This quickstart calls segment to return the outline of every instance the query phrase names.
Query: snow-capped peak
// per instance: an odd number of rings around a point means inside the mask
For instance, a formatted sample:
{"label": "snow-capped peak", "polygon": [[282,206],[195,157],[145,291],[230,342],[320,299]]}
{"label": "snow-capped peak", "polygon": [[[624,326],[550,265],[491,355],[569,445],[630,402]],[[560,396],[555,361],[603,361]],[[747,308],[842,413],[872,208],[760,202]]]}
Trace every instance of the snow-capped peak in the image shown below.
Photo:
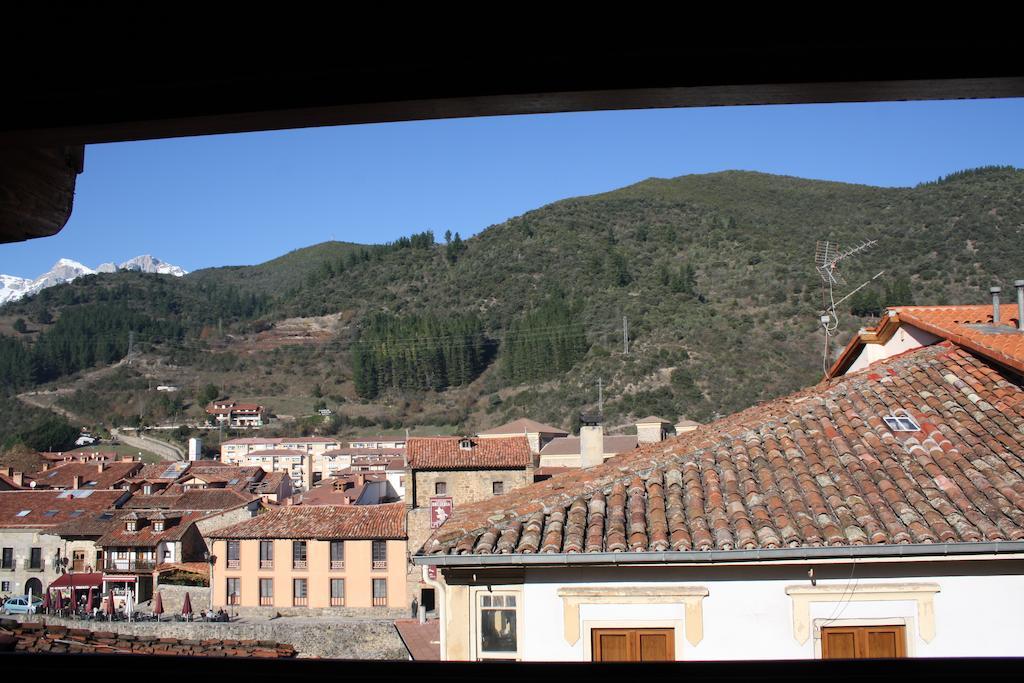
{"label": "snow-capped peak", "polygon": [[118,269],[160,274],[165,274],[180,277],[188,273],[181,268],[164,262],[150,255],[141,255],[116,266],[112,263],[104,263],[94,270],[75,260],[64,258],[59,259],[50,270],[33,280],[7,275],[0,274],[0,304],[19,299],[36,293],[49,287],[71,281],[85,275],[116,272]]}

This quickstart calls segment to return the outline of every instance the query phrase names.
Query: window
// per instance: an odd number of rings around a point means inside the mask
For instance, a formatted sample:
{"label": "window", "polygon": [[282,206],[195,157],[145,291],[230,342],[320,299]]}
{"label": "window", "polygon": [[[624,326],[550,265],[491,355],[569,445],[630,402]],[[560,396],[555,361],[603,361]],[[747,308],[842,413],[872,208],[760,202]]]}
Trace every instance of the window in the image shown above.
{"label": "window", "polygon": [[2,549],[2,559],[0,559],[0,568],[13,570],[14,568],[13,547],[6,547]]}
{"label": "window", "polygon": [[0,592],[8,593],[11,589],[11,581],[2,581],[0,584]]}
{"label": "window", "polygon": [[293,541],[293,569],[307,569],[307,545],[305,541]]}
{"label": "window", "polygon": [[334,570],[343,569],[344,567],[344,541],[331,541],[330,548],[330,569]]}
{"label": "window", "polygon": [[345,602],[345,579],[330,579],[331,595],[331,606],[344,606]]}
{"label": "window", "polygon": [[31,510],[22,510],[18,512],[16,516],[19,517],[24,517],[28,516],[31,512]]}
{"label": "window", "polygon": [[41,556],[42,549],[38,547],[32,547],[30,553],[30,558],[29,569],[43,569],[42,554]]}
{"label": "window", "polygon": [[372,543],[372,569],[387,569],[387,551],[386,541],[378,540],[374,540]]}
{"label": "window", "polygon": [[241,583],[241,578],[226,578],[226,601],[228,605],[240,605]]}
{"label": "window", "polygon": [[674,630],[670,628],[632,629],[614,629],[593,629],[592,634],[592,657],[594,661],[674,661]]}
{"label": "window", "polygon": [[308,606],[307,578],[299,578],[297,579],[293,579],[293,606]]}
{"label": "window", "polygon": [[240,568],[240,541],[236,540],[227,542],[227,568],[232,569],[236,569]]}
{"label": "window", "polygon": [[492,483],[492,491],[493,495],[500,495],[504,493],[504,481],[496,481]]}
{"label": "window", "polygon": [[261,578],[259,586],[259,600],[260,606],[273,606],[273,579]]}
{"label": "window", "polygon": [[372,589],[373,593],[372,602],[373,606],[387,606],[387,583],[386,579],[372,579]]}
{"label": "window", "polygon": [[513,594],[480,593],[479,598],[478,622],[479,626],[479,657],[484,658],[514,658],[518,650],[518,596]]}
{"label": "window", "polygon": [[882,626],[827,627],[821,629],[822,659],[898,658],[906,657],[905,626],[900,625]]}
{"label": "window", "polygon": [[882,418],[889,428],[895,432],[915,432],[920,430],[919,426],[913,418],[908,414],[904,413],[903,415],[887,415]]}
{"label": "window", "polygon": [[153,532],[164,532],[164,520],[155,520],[153,524]]}
{"label": "window", "polygon": [[446,482],[440,481],[435,482],[435,495],[447,495],[447,486]]}
{"label": "window", "polygon": [[44,512],[44,517],[54,517],[58,514],[58,510],[46,510],[48,511]]}
{"label": "window", "polygon": [[273,569],[273,541],[260,541],[260,569]]}

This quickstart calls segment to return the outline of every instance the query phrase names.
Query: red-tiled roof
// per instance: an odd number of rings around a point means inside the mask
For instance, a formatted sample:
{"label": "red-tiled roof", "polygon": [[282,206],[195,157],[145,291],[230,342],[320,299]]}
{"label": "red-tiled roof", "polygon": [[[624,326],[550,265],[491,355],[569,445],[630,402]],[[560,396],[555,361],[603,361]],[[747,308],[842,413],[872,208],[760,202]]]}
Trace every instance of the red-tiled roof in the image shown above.
{"label": "red-tiled roof", "polygon": [[210,536],[214,538],[251,539],[406,539],[404,502],[379,505],[353,506],[289,506],[262,514],[250,520],[212,532]]}
{"label": "red-tiled roof", "polygon": [[304,444],[323,443],[340,443],[338,439],[323,437],[248,437],[233,439],[223,442],[222,445],[269,445],[287,443],[300,443]]}
{"label": "red-tiled roof", "polygon": [[143,468],[142,462],[69,462],[51,467],[47,470],[24,476],[26,487],[32,481],[36,481],[36,488],[54,488],[67,489],[74,488],[74,477],[79,477],[79,488],[106,489],[114,488]]}
{"label": "red-tiled roof", "polygon": [[464,448],[460,445],[464,439],[460,437],[424,437],[410,438],[407,444],[409,466],[414,470],[489,469],[512,468],[524,468],[532,464],[532,456],[528,441],[525,436],[478,439],[468,439],[472,447]]}
{"label": "red-tiled roof", "polygon": [[[195,522],[209,514],[204,512],[189,512],[170,514],[166,513],[119,513],[110,523],[109,530],[95,542],[102,547],[154,547],[161,542],[181,540]],[[166,515],[164,531],[159,532],[154,530],[153,522],[148,517],[160,514]],[[136,531],[127,531],[125,517],[130,514],[135,514],[138,518],[138,526]]]}
{"label": "red-tiled roof", "polygon": [[479,432],[479,436],[534,433],[564,435],[568,435],[567,431],[562,429],[541,423],[528,418],[521,418],[513,421],[485,431]]}
{"label": "red-tiled roof", "polygon": [[122,490],[90,490],[69,491],[41,490],[0,491],[0,528],[28,528],[51,527],[114,507],[120,499],[127,496],[129,492]]}
{"label": "red-tiled roof", "polygon": [[[571,553],[633,551],[764,549],[790,547],[1024,540],[1024,391],[994,368],[960,347],[944,342],[880,363],[873,372],[853,374],[749,409],[664,442],[648,445],[592,468],[570,472],[499,497],[460,507],[423,547],[427,553]],[[918,432],[892,432],[881,417],[905,409],[921,425]]]}
{"label": "red-tiled roof", "polygon": [[253,494],[241,493],[232,489],[213,488],[211,489],[195,489],[175,494],[134,495],[125,505],[125,509],[157,509],[183,511],[216,511],[234,508],[244,504],[256,498]]}
{"label": "red-tiled roof", "polygon": [[[579,455],[581,451],[580,437],[559,437],[552,440],[543,447],[539,453],[543,456],[554,455]],[[603,435],[603,454],[620,454],[635,449],[638,444],[638,437],[634,435]]]}
{"label": "red-tiled roof", "polygon": [[394,622],[397,630],[412,659],[416,661],[440,661],[440,621],[436,619],[427,621],[421,624],[417,619],[399,619]]}

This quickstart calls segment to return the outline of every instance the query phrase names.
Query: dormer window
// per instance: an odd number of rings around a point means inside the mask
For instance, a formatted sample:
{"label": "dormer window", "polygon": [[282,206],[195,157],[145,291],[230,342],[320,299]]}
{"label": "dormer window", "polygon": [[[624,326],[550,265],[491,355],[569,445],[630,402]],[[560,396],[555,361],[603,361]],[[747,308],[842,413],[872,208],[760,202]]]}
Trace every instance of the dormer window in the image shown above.
{"label": "dormer window", "polygon": [[126,531],[131,532],[137,532],[137,520],[126,520]]}
{"label": "dormer window", "polygon": [[151,495],[152,493],[152,485],[148,484],[145,484],[143,488],[143,493],[146,495]]}
{"label": "dormer window", "polygon": [[474,445],[472,441],[469,438],[460,440],[459,445],[460,449],[465,450],[471,450]]}
{"label": "dormer window", "polygon": [[165,522],[162,520],[155,520],[153,523],[153,532],[163,532],[165,527],[164,528]]}

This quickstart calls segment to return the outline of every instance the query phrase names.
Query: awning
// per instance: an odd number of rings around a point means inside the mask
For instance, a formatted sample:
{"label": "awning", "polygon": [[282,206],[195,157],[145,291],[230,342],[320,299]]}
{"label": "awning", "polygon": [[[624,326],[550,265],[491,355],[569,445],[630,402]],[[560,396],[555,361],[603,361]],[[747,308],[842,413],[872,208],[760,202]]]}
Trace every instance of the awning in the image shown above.
{"label": "awning", "polygon": [[50,589],[87,590],[90,588],[101,588],[103,577],[102,573],[67,573],[62,575],[50,584]]}
{"label": "awning", "polygon": [[133,583],[137,582],[137,577],[134,575],[127,574],[123,575],[102,575],[102,581],[109,583]]}

